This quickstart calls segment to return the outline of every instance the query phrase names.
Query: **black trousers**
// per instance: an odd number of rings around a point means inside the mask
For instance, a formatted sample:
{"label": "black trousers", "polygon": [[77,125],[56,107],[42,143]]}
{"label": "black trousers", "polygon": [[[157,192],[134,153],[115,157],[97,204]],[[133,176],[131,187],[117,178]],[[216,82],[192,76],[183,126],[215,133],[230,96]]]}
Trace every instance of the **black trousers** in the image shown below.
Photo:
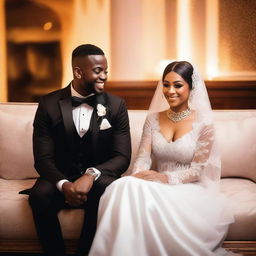
{"label": "black trousers", "polygon": [[[50,256],[61,256],[65,255],[65,248],[58,216],[58,212],[62,209],[68,208],[72,208],[65,203],[64,195],[57,189],[57,186],[40,177],[30,191],[29,202],[32,209],[35,224],[39,240],[41,241],[42,247],[45,255]],[[77,251],[77,255],[87,255],[89,251],[96,231],[98,207],[100,198],[108,185],[116,179],[115,177],[105,176],[102,175],[98,180],[94,182],[93,186],[88,194],[86,203],[79,208],[85,209],[85,217]]]}

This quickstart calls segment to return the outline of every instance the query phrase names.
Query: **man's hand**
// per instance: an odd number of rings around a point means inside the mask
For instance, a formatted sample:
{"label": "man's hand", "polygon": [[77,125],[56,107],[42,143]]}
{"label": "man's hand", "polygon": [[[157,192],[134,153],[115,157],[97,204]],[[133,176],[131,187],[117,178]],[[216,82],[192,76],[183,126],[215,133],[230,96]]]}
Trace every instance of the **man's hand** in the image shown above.
{"label": "man's hand", "polygon": [[62,186],[62,191],[65,197],[67,203],[71,206],[75,207],[81,205],[85,202],[87,198],[85,194],[84,196],[80,194],[75,191],[74,184],[71,182],[64,182]]}
{"label": "man's hand", "polygon": [[132,175],[134,177],[150,181],[155,181],[163,183],[168,183],[168,179],[167,175],[163,174],[160,173],[153,170],[145,170],[147,171],[142,171]]}
{"label": "man's hand", "polygon": [[94,177],[92,175],[88,174],[85,174],[83,175],[73,183],[75,192],[83,196],[86,196],[90,190],[92,186],[94,181]]}

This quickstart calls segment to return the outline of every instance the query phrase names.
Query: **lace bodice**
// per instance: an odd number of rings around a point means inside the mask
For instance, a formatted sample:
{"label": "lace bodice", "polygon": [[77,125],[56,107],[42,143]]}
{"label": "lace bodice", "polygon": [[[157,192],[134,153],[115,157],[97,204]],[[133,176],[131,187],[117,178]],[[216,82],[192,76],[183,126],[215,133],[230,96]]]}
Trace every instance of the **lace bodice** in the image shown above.
{"label": "lace bodice", "polygon": [[160,113],[155,113],[148,116],[145,122],[140,146],[137,158],[135,162],[133,171],[134,173],[150,169],[152,164],[152,159],[154,159],[156,164],[156,170],[165,174],[168,176],[169,184],[178,184],[199,181],[207,164],[209,153],[211,149],[213,140],[213,126],[209,124],[195,123],[194,122],[192,130],[176,140],[168,142],[167,140],[160,131],[159,121],[158,117]]}

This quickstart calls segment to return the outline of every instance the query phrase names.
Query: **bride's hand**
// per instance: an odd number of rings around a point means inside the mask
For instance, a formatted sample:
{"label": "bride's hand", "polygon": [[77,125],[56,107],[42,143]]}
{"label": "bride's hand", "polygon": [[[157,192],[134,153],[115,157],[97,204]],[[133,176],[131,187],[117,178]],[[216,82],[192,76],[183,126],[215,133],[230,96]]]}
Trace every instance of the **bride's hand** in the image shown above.
{"label": "bride's hand", "polygon": [[168,179],[167,175],[163,174],[160,173],[153,170],[145,170],[147,171],[142,171],[132,175],[134,177],[150,181],[157,181],[163,183],[168,183]]}

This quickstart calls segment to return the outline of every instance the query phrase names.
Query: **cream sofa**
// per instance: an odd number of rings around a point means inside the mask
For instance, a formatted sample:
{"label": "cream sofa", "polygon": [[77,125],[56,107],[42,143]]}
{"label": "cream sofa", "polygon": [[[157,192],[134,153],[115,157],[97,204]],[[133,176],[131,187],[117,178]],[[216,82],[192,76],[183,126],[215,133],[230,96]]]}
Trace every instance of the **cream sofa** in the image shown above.
{"label": "cream sofa", "polygon": [[[32,186],[35,180],[38,175],[33,166],[32,145],[32,124],[37,104],[13,103],[0,103],[0,252],[40,252],[41,248],[38,242],[27,195],[18,194],[19,191]],[[232,111],[227,110],[223,111],[215,111],[214,114],[217,131],[217,139],[221,150],[222,160],[222,172],[221,189],[234,203],[232,210],[235,215],[235,223],[231,225],[225,242],[223,246],[246,255],[256,255],[256,134],[256,110],[238,110]],[[62,210],[59,214],[62,228],[68,251],[73,253],[82,223],[84,211],[75,209],[77,210]],[[146,111],[130,110],[129,113],[131,128],[132,146],[133,150],[132,163],[137,150],[142,130],[143,125],[146,115]]]}

